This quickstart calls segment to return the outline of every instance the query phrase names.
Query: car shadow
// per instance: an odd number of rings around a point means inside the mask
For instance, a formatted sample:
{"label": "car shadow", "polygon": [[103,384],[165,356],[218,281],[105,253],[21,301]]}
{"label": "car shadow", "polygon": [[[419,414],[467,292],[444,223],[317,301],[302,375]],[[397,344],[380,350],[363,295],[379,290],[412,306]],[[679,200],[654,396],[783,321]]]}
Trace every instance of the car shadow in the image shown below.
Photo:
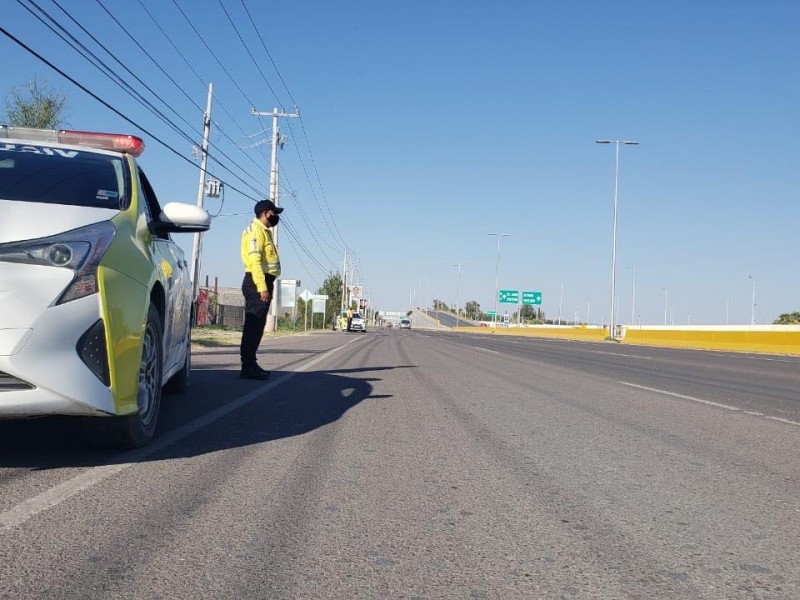
{"label": "car shadow", "polygon": [[[84,436],[82,418],[54,417],[0,422],[0,468],[39,470],[85,467],[132,462],[162,460],[195,456],[303,435],[335,422],[350,410],[366,400],[390,400],[391,394],[374,394],[374,384],[382,379],[371,374],[396,369],[415,368],[414,364],[389,367],[370,367],[297,372],[293,371],[274,371],[268,382],[241,380],[236,370],[213,368],[193,369],[191,391],[186,394],[167,394],[163,396],[161,413],[153,451],[111,451],[90,445]],[[159,450],[159,441],[172,435],[176,430],[212,413],[220,417]]]}

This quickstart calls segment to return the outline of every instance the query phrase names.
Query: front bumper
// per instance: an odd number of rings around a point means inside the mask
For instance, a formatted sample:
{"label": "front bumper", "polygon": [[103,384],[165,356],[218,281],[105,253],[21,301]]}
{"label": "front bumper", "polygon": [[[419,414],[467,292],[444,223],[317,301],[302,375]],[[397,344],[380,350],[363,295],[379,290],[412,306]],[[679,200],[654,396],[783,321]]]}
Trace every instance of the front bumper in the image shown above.
{"label": "front bumper", "polygon": [[79,355],[77,348],[79,340],[101,317],[99,297],[95,294],[60,305],[47,307],[28,328],[0,328],[0,373],[4,374],[2,379],[14,385],[0,385],[0,418],[9,418],[54,415],[91,415],[116,413],[112,391],[89,368]]}

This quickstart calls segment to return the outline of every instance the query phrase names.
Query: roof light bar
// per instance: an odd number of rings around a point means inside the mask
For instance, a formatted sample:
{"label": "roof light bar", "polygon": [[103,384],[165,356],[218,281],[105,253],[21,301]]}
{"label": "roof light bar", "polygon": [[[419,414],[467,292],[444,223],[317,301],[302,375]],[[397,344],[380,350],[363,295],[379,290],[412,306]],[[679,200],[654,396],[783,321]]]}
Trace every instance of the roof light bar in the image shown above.
{"label": "roof light bar", "polygon": [[100,133],[80,131],[74,131],[62,130],[58,132],[59,142],[66,144],[84,145],[102,149],[128,153],[135,157],[140,156],[144,150],[144,143],[142,139],[132,135]]}
{"label": "roof light bar", "polygon": [[145,145],[142,139],[133,135],[66,130],[52,130],[0,125],[0,138],[16,139],[39,142],[52,142],[73,145],[78,145],[107,150],[127,153],[135,157],[139,156],[143,153]]}

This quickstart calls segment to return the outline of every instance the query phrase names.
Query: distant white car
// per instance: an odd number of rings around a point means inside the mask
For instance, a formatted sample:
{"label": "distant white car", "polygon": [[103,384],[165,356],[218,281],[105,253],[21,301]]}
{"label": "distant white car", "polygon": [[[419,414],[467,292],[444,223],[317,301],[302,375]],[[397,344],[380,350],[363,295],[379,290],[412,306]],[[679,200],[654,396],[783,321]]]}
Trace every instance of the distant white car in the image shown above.
{"label": "distant white car", "polygon": [[360,331],[364,334],[367,330],[366,320],[360,313],[353,313],[351,321],[350,331]]}
{"label": "distant white car", "polygon": [[404,318],[400,320],[399,327],[401,329],[411,329],[411,323],[410,319]]}

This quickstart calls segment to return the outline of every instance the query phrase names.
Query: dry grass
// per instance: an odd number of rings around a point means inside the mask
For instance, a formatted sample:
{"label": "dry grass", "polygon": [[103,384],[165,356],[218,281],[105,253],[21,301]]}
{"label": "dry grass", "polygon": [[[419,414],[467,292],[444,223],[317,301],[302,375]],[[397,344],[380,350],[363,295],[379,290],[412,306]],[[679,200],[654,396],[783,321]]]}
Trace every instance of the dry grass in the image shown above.
{"label": "dry grass", "polygon": [[[221,347],[240,346],[242,332],[240,328],[200,327],[193,329],[191,334],[192,346],[197,348],[210,347]],[[280,330],[276,332],[265,333],[265,339],[271,337],[280,337],[305,334],[302,330],[295,331],[289,330]],[[314,330],[314,333],[318,333],[322,330]]]}

